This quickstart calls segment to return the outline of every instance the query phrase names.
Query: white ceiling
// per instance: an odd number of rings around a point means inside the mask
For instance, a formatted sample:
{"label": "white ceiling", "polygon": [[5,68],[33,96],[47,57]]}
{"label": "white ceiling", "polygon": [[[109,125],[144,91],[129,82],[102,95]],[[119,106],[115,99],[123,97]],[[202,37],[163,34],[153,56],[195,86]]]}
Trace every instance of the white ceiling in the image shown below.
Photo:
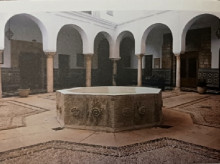
{"label": "white ceiling", "polygon": [[56,11],[78,11],[99,10],[180,10],[207,11],[220,12],[220,0],[14,0],[12,1],[0,1],[0,12],[26,12],[49,11],[53,12]]}

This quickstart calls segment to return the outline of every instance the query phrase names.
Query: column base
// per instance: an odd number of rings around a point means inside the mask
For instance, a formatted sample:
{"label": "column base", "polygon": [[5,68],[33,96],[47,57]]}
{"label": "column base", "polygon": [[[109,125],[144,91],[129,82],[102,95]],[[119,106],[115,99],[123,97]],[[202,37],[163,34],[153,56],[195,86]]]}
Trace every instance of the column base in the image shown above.
{"label": "column base", "polygon": [[181,88],[179,87],[175,87],[174,90],[176,92],[180,92],[181,90]]}

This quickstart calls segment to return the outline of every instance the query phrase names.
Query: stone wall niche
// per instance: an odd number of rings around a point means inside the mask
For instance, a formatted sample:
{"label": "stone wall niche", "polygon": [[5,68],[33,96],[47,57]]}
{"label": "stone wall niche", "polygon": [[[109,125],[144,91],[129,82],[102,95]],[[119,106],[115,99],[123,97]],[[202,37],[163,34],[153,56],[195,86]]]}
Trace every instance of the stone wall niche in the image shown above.
{"label": "stone wall niche", "polygon": [[61,124],[66,127],[81,129],[86,129],[102,131],[115,132],[125,130],[136,129],[140,128],[156,126],[161,124],[162,118],[162,98],[160,89],[156,89],[144,87],[115,87],[89,87],[75,88],[63,90],[59,90],[56,92],[57,96],[57,117]]}

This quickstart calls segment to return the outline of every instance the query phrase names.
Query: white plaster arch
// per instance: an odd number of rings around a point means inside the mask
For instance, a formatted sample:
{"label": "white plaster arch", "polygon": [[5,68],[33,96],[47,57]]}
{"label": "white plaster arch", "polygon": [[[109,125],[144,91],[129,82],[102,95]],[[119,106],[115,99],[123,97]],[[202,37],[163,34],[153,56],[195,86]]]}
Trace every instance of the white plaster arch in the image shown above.
{"label": "white plaster arch", "polygon": [[97,33],[95,37],[93,43],[94,41],[94,45],[95,45],[95,41],[96,37],[100,34],[103,34],[106,39],[108,40],[109,46],[109,58],[110,58],[114,55],[113,52],[114,54],[113,40],[112,36],[107,32],[103,31],[101,31]]}
{"label": "white plaster arch", "polygon": [[8,16],[9,18],[8,14],[2,13],[0,13],[0,50],[4,50],[5,46],[5,26],[8,20]]}
{"label": "white plaster arch", "polygon": [[95,42],[95,39],[100,33],[104,35],[107,40],[108,40],[109,44],[112,43],[113,40],[112,35],[111,37],[109,33],[104,31],[102,31],[98,32],[95,36],[94,40]]}
{"label": "white plaster arch", "polygon": [[219,19],[220,17],[220,15],[219,15],[212,13],[199,13],[195,15],[194,15],[188,19],[188,20],[184,25],[182,30],[180,34],[181,44],[181,53],[184,53],[185,51],[185,45],[186,35],[188,31],[194,22],[199,19],[205,16],[211,16],[215,17]]}
{"label": "white plaster arch", "polygon": [[14,14],[8,17],[6,22],[5,23],[5,28],[6,26],[6,25],[11,18],[18,16],[22,16],[22,15],[30,19],[37,24],[37,25],[41,32],[42,39],[43,49],[45,49],[47,47],[48,43],[48,31],[46,27],[42,22],[36,15],[27,13],[16,13],[18,14]]}
{"label": "white plaster arch", "polygon": [[66,24],[64,25],[60,28],[58,34],[57,32],[56,38],[58,39],[59,32],[63,29],[63,27],[67,26],[71,26],[73,28],[78,31],[81,37],[83,46],[83,54],[87,54],[90,53],[91,49],[90,51],[90,45],[88,40],[88,36],[85,31],[86,30],[83,30],[80,26],[73,24]]}
{"label": "white plaster arch", "polygon": [[146,40],[148,36],[152,29],[158,26],[162,26],[161,25],[166,27],[171,33],[173,39],[173,35],[171,30],[170,27],[163,23],[156,23],[154,24],[153,24],[148,27],[147,27],[142,36],[141,41],[141,53],[144,54],[145,54],[146,48]]}
{"label": "white plaster arch", "polygon": [[126,38],[124,37],[129,36],[133,38],[134,39],[134,43],[135,43],[135,39],[133,33],[129,31],[122,31],[121,33],[117,35],[117,37],[115,41],[114,48],[115,52],[114,50],[114,58],[119,58],[120,60],[120,44],[123,38]]}
{"label": "white plaster arch", "polygon": [[[16,19],[17,16],[22,17],[23,17],[24,20],[28,20],[31,22],[33,22],[33,25],[37,27],[39,32],[40,37],[37,38],[41,40],[37,40],[41,42],[42,42],[43,47],[43,51],[46,46],[47,46],[48,42],[48,32],[44,22],[43,23],[42,19],[34,14],[24,13],[8,13],[4,15],[3,14],[3,19],[0,21],[3,23],[1,27],[0,26],[0,31],[2,31],[0,35],[2,42],[0,43],[2,48],[3,50],[4,48],[4,64],[1,66],[10,68],[11,66],[11,51],[9,47],[10,47],[10,42],[6,39],[5,32],[7,30],[6,28],[10,19]],[[20,27],[25,27],[22,23],[18,22]],[[24,32],[22,35],[26,35]],[[15,34],[19,34],[19,35],[21,34],[17,33]]]}
{"label": "white plaster arch", "polygon": [[127,30],[132,32],[134,34],[135,44],[135,55],[142,54],[145,52],[143,50],[145,49],[143,44],[144,44],[142,40],[147,36],[148,31],[145,31],[153,25],[156,24],[163,24],[169,28],[172,34],[173,39],[174,43],[176,39],[177,38],[177,42],[178,40],[180,38],[174,36],[178,36],[179,34],[178,29],[179,11],[163,11],[159,12],[159,10],[157,13],[152,15],[143,17],[139,19],[138,19],[128,22],[122,24],[117,27],[118,29],[118,34],[121,31]]}

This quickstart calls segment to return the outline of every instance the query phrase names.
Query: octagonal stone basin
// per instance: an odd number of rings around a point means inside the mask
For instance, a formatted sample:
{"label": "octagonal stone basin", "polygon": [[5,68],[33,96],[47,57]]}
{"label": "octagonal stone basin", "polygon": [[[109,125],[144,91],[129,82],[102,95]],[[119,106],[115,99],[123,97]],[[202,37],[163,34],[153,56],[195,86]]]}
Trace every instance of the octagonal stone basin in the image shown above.
{"label": "octagonal stone basin", "polygon": [[155,126],[160,124],[162,120],[162,97],[161,90],[159,89],[144,87],[120,87],[113,86],[109,87],[88,87],[74,88],[62,90],[58,90],[56,93],[57,113],[57,117],[62,126],[73,128],[82,129],[98,130],[111,132],[115,132],[125,130],[136,129],[146,127],[150,127]]}

